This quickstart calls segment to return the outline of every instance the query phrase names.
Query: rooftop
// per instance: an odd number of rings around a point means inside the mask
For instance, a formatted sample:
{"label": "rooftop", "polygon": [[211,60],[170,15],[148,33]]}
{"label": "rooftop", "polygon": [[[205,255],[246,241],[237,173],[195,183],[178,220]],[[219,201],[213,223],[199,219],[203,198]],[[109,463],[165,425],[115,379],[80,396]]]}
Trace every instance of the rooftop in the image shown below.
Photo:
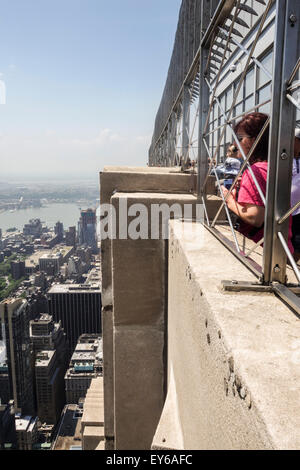
{"label": "rooftop", "polygon": [[35,364],[36,367],[44,367],[48,366],[56,352],[55,350],[51,350],[49,351],[42,351],[37,354]]}
{"label": "rooftop", "polygon": [[77,404],[70,404],[65,407],[63,411],[61,421],[59,425],[58,430],[57,436],[53,446],[53,450],[71,450],[71,446],[81,446],[81,419],[82,413]]}
{"label": "rooftop", "polygon": [[20,414],[16,414],[15,417],[16,431],[32,431],[35,424],[37,420],[37,418],[33,418],[32,416],[21,416]]}
{"label": "rooftop", "polygon": [[85,293],[90,292],[101,293],[100,289],[98,285],[76,284],[55,284],[49,289],[48,293],[50,294],[61,293]]}

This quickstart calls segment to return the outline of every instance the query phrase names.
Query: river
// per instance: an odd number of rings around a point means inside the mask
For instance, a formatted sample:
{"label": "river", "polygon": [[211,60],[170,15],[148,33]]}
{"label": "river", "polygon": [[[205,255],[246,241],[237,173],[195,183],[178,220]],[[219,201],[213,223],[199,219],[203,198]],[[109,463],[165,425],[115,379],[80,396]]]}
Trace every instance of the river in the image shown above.
{"label": "river", "polygon": [[[50,228],[53,228],[58,221],[62,222],[65,230],[72,226],[77,226],[80,216],[80,209],[86,209],[86,206],[80,206],[74,203],[52,203],[39,208],[32,208],[17,210],[12,212],[8,211],[0,213],[0,227],[4,233],[9,228],[15,227],[19,230],[22,230],[25,224],[31,219],[38,218]],[[97,215],[99,215],[98,210],[97,211]]]}

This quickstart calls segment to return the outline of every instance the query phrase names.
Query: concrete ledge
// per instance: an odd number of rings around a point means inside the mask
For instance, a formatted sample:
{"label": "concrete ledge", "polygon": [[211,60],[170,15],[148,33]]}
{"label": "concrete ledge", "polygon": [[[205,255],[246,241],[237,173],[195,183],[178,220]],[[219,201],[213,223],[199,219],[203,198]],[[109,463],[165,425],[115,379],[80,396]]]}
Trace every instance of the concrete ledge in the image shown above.
{"label": "concrete ledge", "polygon": [[[200,224],[189,223],[182,233],[182,222],[170,221],[169,270],[168,351],[168,388],[170,392],[152,447],[157,448],[171,448],[175,446],[186,449],[300,449],[300,412],[299,403],[300,381],[300,322],[293,312],[272,294],[250,293],[225,293],[219,289],[223,279],[234,279],[242,281],[256,281],[253,275]],[[170,416],[170,398],[177,416]],[[172,430],[174,419],[177,424],[177,439]]]}
{"label": "concrete ledge", "polygon": [[[195,190],[196,184],[196,175],[184,174],[179,171],[172,168],[109,167],[105,167],[102,173],[100,173],[100,198],[101,204],[110,203],[113,195],[116,191],[123,192],[156,192],[169,193],[167,192],[190,194]],[[112,449],[114,445],[114,429],[113,402],[114,392],[113,375],[114,371],[113,354],[113,346],[114,342],[113,333],[113,314],[112,265],[111,240],[102,240],[101,245],[102,294],[102,319],[104,370],[105,421],[106,449]]]}
{"label": "concrete ledge", "polygon": [[164,363],[163,359],[164,345],[164,333],[150,327],[138,327],[116,326],[115,331],[115,351],[114,355],[115,363],[114,369],[115,373],[115,445],[117,450],[137,450],[150,449],[153,436],[159,420],[163,406],[164,394]]}
{"label": "concrete ledge", "polygon": [[104,406],[105,435],[108,439],[112,439],[114,435],[114,417],[112,412],[114,405],[114,387],[113,374],[114,376],[113,367],[113,312],[112,308],[104,308],[103,306],[102,310],[103,354],[103,378]]}
{"label": "concrete ledge", "polygon": [[88,450],[96,450],[97,447],[101,441],[104,441],[104,427],[98,426],[85,426],[82,439],[83,439],[83,450],[87,451]]}

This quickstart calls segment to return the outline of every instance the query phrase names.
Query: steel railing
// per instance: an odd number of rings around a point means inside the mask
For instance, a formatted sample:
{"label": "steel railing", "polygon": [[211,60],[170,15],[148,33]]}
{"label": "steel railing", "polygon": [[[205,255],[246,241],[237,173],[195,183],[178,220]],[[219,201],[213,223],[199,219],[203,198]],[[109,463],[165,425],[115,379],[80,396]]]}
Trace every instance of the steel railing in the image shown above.
{"label": "steel railing", "polygon": [[[156,120],[156,124],[149,155],[149,165],[160,166],[181,166],[183,170],[188,169],[193,159],[197,164],[197,196],[204,206],[205,220],[204,225],[224,244],[256,275],[261,286],[272,286],[274,291],[300,313],[300,301],[297,295],[300,284],[300,271],[287,245],[290,217],[300,202],[290,209],[290,200],[293,158],[294,130],[300,107],[297,95],[300,85],[299,75],[300,61],[300,0],[228,0],[214,1],[200,0],[196,2],[183,0],[179,27],[185,31],[183,46],[178,46],[181,35],[177,32],[168,78]],[[265,207],[264,237],[248,250],[244,250],[238,238],[227,202],[243,170],[248,170]],[[249,153],[245,154],[234,131],[234,125],[241,117],[251,111],[268,109],[269,118]],[[227,195],[223,195],[216,167],[224,158],[226,146],[234,140],[243,158],[243,164]],[[249,162],[250,158],[267,126],[270,130],[267,186],[266,192],[260,187]],[[219,190],[221,205],[213,219],[209,221],[207,203],[206,184],[211,175],[215,176],[216,185]],[[226,236],[218,229],[220,216],[225,212],[230,234]],[[298,284],[290,286],[287,282],[287,263],[293,271]],[[251,256],[262,246],[262,260],[260,264]],[[194,56],[189,49],[188,59],[182,60],[189,44],[193,44]],[[191,41],[191,31],[200,28],[200,36]],[[194,4],[194,16],[188,16]],[[272,68],[270,64],[271,51],[273,59]],[[181,47],[181,54],[177,52],[176,47]],[[195,47],[199,38],[199,48]],[[182,66],[182,73],[177,71]],[[172,72],[175,77],[172,82]]]}

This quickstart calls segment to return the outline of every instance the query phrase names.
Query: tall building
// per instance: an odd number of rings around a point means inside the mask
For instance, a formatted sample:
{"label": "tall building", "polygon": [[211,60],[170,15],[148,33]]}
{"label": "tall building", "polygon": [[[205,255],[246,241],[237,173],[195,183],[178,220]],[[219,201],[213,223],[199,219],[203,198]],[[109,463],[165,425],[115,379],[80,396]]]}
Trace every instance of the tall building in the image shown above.
{"label": "tall building", "polygon": [[15,260],[13,262],[12,260],[10,264],[11,266],[11,270],[12,278],[15,280],[17,280],[25,276],[25,261],[17,260],[19,261]]}
{"label": "tall building", "polygon": [[8,402],[10,403],[4,404],[0,404],[0,450],[10,450],[16,448],[16,436],[15,421],[15,417],[13,405],[13,401]]}
{"label": "tall building", "polygon": [[46,313],[42,313],[36,318],[30,322],[30,341],[31,341],[34,353],[44,350],[56,350],[62,364],[67,365],[66,354],[66,335],[63,330],[61,326],[61,322],[54,323],[52,316]]}
{"label": "tall building", "polygon": [[5,346],[5,350],[2,354],[2,363],[7,365],[9,381],[9,389],[10,399],[13,399],[16,412],[27,414],[34,414],[33,370],[33,353],[29,338],[29,313],[27,300],[20,299],[8,299],[0,303],[0,313],[2,342]]}
{"label": "tall building", "polygon": [[69,230],[65,232],[65,243],[67,246],[71,246],[75,247],[76,243],[76,227],[74,226],[70,227],[69,226]]}
{"label": "tall building", "polygon": [[81,216],[78,223],[78,236],[79,244],[83,245],[84,244],[92,248],[92,249],[95,254],[97,251],[96,223],[96,210],[93,209],[81,210]]}
{"label": "tall building", "polygon": [[35,376],[37,411],[38,416],[41,421],[50,424],[56,424],[59,418],[62,409],[65,403],[64,376],[68,363],[67,356],[66,336],[62,328],[60,323],[55,323],[50,315],[44,313],[34,320],[30,322],[30,338],[35,356]]}
{"label": "tall building", "polygon": [[18,446],[18,450],[32,450],[34,445],[38,440],[38,430],[37,426],[38,418],[27,415],[23,416],[19,414],[16,414],[15,419],[16,430]]}
{"label": "tall building", "polygon": [[35,363],[35,376],[36,390],[37,410],[37,414],[41,422],[45,422],[48,424],[56,424],[59,419],[61,411],[65,403],[64,390],[64,386],[62,370],[58,362],[57,354],[55,350],[50,351],[45,351],[37,352]]}
{"label": "tall building", "polygon": [[10,384],[8,370],[8,363],[7,365],[5,358],[4,361],[0,361],[0,403],[5,404],[7,404],[10,400]]}
{"label": "tall building", "polygon": [[60,321],[65,332],[69,345],[69,360],[76,346],[79,336],[85,333],[93,333],[97,334],[101,333],[101,292],[98,286],[83,284],[55,284],[48,290],[49,304],[48,310],[56,322]]}
{"label": "tall building", "polygon": [[66,373],[65,378],[66,399],[68,404],[74,404],[78,403],[80,398],[84,398],[92,380],[92,379],[102,375],[102,339],[100,335],[90,334],[85,334],[80,336],[79,340],[71,359],[69,368]]}
{"label": "tall building", "polygon": [[42,233],[42,224],[40,220],[41,219],[31,219],[28,224],[25,224],[23,228],[23,234],[26,235],[30,235],[34,237],[39,237]]}
{"label": "tall building", "polygon": [[56,235],[57,235],[58,239],[58,243],[61,243],[63,240],[64,231],[63,227],[63,223],[62,223],[59,221],[58,221],[55,226],[54,230]]}
{"label": "tall building", "polygon": [[52,275],[53,276],[59,273],[63,260],[63,255],[59,252],[55,253],[45,254],[39,258],[39,267],[40,271],[44,272],[48,275]]}

